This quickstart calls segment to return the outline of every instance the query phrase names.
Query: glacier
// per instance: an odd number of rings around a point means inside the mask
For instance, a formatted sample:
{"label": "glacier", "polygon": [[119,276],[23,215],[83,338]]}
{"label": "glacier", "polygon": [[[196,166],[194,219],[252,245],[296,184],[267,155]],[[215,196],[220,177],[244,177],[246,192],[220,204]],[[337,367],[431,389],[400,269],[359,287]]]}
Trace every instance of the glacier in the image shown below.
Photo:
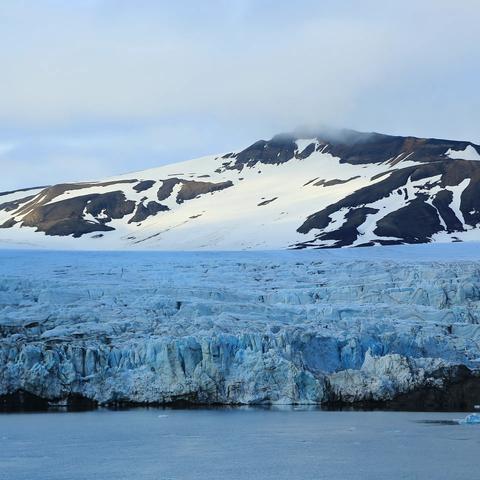
{"label": "glacier", "polygon": [[134,252],[0,251],[0,399],[29,394],[46,402],[67,404],[77,398],[101,405],[194,403],[199,404],[240,404],[391,405],[432,403],[436,406],[461,405],[471,409],[480,399],[480,245],[455,243],[337,250],[242,252]]}

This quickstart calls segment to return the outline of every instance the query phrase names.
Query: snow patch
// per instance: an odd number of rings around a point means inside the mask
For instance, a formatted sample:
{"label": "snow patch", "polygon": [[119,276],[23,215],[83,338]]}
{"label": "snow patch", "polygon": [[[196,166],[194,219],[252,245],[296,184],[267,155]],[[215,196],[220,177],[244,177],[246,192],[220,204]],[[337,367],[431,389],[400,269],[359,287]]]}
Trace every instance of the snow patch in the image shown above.
{"label": "snow patch", "polygon": [[476,149],[472,145],[468,145],[464,150],[455,150],[449,149],[446,153],[446,155],[453,159],[459,159],[475,161],[480,161],[480,155]]}

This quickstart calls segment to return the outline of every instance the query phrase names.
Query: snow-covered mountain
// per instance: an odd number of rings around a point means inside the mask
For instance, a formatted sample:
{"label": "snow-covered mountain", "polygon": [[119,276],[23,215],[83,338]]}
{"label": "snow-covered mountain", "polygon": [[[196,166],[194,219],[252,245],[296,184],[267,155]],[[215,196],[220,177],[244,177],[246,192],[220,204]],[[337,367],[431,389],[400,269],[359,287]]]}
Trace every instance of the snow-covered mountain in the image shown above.
{"label": "snow-covered mountain", "polygon": [[480,146],[469,142],[394,136],[343,130],[303,135],[279,135],[268,141],[260,140],[244,150],[206,157],[87,183],[70,183],[0,193],[0,245],[27,245],[53,248],[238,249],[261,249],[354,246],[480,240]]}

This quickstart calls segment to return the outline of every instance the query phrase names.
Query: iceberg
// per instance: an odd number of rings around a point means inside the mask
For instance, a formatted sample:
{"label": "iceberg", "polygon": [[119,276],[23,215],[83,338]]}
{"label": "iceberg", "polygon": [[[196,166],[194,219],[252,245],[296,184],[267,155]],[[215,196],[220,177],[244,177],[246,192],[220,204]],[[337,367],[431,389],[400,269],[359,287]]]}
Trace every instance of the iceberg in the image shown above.
{"label": "iceberg", "polygon": [[480,424],[480,414],[475,413],[467,415],[464,419],[463,419],[458,422],[461,424]]}

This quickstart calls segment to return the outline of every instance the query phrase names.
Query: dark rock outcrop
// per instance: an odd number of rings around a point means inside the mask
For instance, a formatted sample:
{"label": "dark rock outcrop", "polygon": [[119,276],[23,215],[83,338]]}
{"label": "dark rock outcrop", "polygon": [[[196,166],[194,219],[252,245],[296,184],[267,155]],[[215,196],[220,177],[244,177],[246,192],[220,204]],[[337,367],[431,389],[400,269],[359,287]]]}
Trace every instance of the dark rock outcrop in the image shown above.
{"label": "dark rock outcrop", "polygon": [[[447,187],[456,187],[466,180],[470,182],[461,195],[460,210],[466,224],[475,228],[480,222],[480,162],[461,160],[446,159],[393,170],[383,179],[356,191],[337,202],[309,216],[297,231],[307,234],[313,230],[319,231],[316,236],[317,241],[335,240],[334,246],[338,247],[350,245],[359,237],[358,229],[366,219],[364,213],[378,213],[375,203],[383,199],[393,198],[397,195],[408,203],[379,219],[374,233],[380,237],[396,237],[399,243],[428,243],[434,234],[444,231],[452,232],[464,230],[463,223],[451,207],[453,195]],[[333,215],[343,209],[347,211],[344,222],[336,228],[327,232],[321,232],[331,225]],[[420,182],[413,197],[409,198],[405,186],[410,182]],[[443,189],[436,193],[432,193],[435,187]]]}
{"label": "dark rock outcrop", "polygon": [[148,218],[148,217],[153,216],[162,211],[168,211],[169,207],[154,201],[150,201],[145,206],[142,202],[138,205],[134,215],[129,221],[128,223],[132,223],[141,222]]}
{"label": "dark rock outcrop", "polygon": [[197,197],[197,196],[222,190],[229,187],[233,186],[233,182],[229,181],[216,183],[212,182],[188,180],[174,177],[174,178],[167,179],[162,181],[162,185],[156,194],[159,201],[164,201],[171,195],[175,186],[179,184],[182,185],[176,197],[176,202],[180,204],[187,200],[191,200]]}
{"label": "dark rock outcrop", "polygon": [[[84,234],[99,231],[108,231],[114,229],[105,224],[114,219],[122,218],[126,215],[132,213],[135,207],[135,202],[126,199],[125,194],[119,191],[102,194],[94,194],[79,196],[51,203],[38,206],[24,216],[22,225],[34,227],[48,235],[58,235],[62,236],[71,235],[78,238]],[[96,217],[95,221],[87,220],[83,217],[84,212]]]}
{"label": "dark rock outcrop", "polygon": [[140,192],[145,191],[151,188],[155,183],[155,181],[153,180],[145,180],[140,182],[132,188],[137,192]]}

